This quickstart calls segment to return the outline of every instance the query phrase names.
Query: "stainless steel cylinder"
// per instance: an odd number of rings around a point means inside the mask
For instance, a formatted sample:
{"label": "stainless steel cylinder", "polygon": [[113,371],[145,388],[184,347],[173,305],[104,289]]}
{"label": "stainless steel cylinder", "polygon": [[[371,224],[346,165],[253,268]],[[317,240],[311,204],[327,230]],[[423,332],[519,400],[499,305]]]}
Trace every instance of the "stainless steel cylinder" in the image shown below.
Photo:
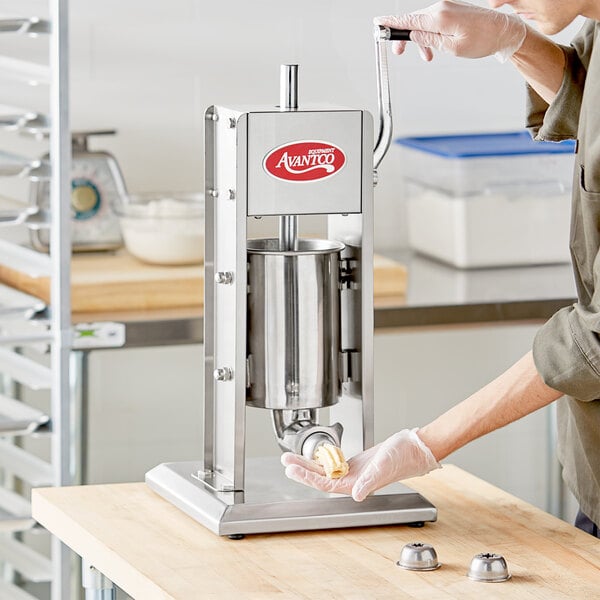
{"label": "stainless steel cylinder", "polygon": [[324,240],[298,239],[296,250],[281,250],[278,239],[248,240],[248,344],[247,401],[249,405],[263,408],[289,410],[319,408],[333,405],[338,401],[340,386],[338,370],[340,342],[339,257],[344,245],[338,242]]}
{"label": "stainless steel cylinder", "polygon": [[285,64],[280,66],[280,110],[294,110],[298,109],[298,64]]}

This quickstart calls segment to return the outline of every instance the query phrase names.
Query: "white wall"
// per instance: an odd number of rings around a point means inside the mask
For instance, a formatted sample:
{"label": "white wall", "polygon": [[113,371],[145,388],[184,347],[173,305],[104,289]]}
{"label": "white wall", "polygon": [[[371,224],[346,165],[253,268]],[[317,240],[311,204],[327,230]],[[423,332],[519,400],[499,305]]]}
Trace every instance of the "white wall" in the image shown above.
{"label": "white wall", "polygon": [[[346,0],[287,2],[277,0],[202,2],[198,0],[79,0],[71,3],[73,128],[78,129],[117,128],[116,138],[98,138],[92,145],[113,151],[121,165],[131,191],[172,190],[194,190],[203,189],[203,111],[209,104],[274,103],[278,101],[278,67],[283,62],[300,63],[300,101],[336,103],[370,109],[375,116],[377,107],[372,26],[372,16],[415,10],[429,3],[417,0],[372,1]],[[413,47],[404,56],[391,59],[391,84],[396,135],[509,130],[523,127],[524,85],[511,65],[501,65],[493,58],[475,61],[439,56],[430,64],[424,64]],[[405,241],[404,212],[400,189],[401,168],[392,152],[381,168],[376,203],[377,246],[383,248],[396,246]],[[0,42],[0,52],[44,58],[44,40],[19,40],[7,35]],[[2,12],[20,14],[23,4],[44,10],[45,0],[4,0]],[[1,135],[0,142],[35,155],[40,152],[40,144]],[[18,103],[24,96],[23,86],[2,82],[4,104]],[[45,92],[31,88],[24,94],[31,108],[45,111]],[[558,38],[568,41],[576,26]]]}

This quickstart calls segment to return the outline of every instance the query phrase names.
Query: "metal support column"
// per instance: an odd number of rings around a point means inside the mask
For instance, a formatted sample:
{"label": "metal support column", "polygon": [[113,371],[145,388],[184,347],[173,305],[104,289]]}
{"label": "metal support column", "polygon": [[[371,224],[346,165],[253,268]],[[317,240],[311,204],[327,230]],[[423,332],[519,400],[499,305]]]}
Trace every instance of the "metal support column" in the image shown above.
{"label": "metal support column", "polygon": [[85,600],[116,600],[116,587],[111,581],[87,561],[82,560],[82,583],[85,593]]}
{"label": "metal support column", "polygon": [[[70,268],[71,246],[69,201],[70,195],[71,148],[69,114],[69,61],[68,0],[50,0],[52,31],[50,38],[50,59],[51,75],[50,98],[50,157],[52,173],[50,185],[50,207],[51,217],[50,240],[51,272],[51,325],[53,338],[51,353],[51,407],[52,431],[51,452],[55,486],[69,485],[72,481],[70,391],[69,365],[71,338]],[[52,600],[68,600],[70,596],[71,572],[70,550],[57,539],[52,538]]]}

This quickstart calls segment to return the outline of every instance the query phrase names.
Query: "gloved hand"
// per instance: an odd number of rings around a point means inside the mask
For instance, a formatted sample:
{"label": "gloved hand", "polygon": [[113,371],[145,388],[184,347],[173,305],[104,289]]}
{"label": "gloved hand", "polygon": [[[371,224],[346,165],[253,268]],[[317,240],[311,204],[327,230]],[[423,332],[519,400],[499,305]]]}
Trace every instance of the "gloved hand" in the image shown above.
{"label": "gloved hand", "polygon": [[[412,30],[410,37],[413,42],[419,45],[420,52],[423,59],[429,61],[433,58],[432,48],[464,58],[479,58],[494,55],[501,62],[505,62],[523,45],[527,32],[527,25],[516,15],[511,15],[456,0],[443,0],[423,10],[398,16],[375,17],[374,21],[376,25],[383,25],[391,28]],[[392,51],[397,54],[403,54],[407,42],[393,42]]]}
{"label": "gloved hand", "polygon": [[349,473],[338,480],[325,477],[323,468],[315,462],[293,453],[284,453],[280,459],[285,468],[285,475],[295,481],[328,493],[350,494],[357,501],[362,501],[371,493],[389,484],[400,480],[425,474],[433,470],[441,467],[429,449],[418,436],[415,430],[406,429],[396,433],[383,442],[356,455],[348,461]]}

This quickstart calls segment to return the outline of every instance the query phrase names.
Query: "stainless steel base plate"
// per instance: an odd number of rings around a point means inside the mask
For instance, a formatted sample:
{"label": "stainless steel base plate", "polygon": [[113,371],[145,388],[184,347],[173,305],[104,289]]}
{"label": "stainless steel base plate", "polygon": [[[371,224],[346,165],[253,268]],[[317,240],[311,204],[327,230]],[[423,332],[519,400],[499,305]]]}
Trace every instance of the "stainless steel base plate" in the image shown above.
{"label": "stainless steel base plate", "polygon": [[202,464],[198,462],[168,463],[157,466],[146,474],[146,482],[154,491],[215,533],[221,535],[231,535],[399,524],[420,523],[437,520],[437,509],[419,494],[400,484],[395,484],[359,503],[350,497],[323,493],[301,485],[287,479],[278,458],[247,460],[246,485],[245,491],[216,491],[199,478],[197,474],[202,472]]}

